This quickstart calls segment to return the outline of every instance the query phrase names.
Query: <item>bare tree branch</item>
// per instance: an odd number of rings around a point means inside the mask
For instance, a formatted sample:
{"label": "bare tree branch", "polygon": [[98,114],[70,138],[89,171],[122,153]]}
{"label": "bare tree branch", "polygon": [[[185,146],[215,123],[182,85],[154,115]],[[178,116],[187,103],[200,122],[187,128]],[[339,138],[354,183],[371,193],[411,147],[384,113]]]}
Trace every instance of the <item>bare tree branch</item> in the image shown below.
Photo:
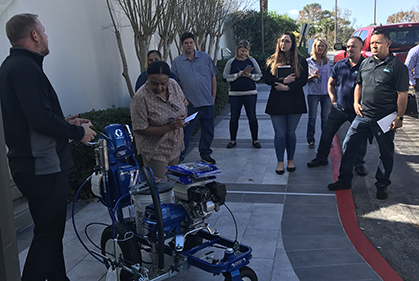
{"label": "bare tree branch", "polygon": [[128,65],[120,34],[117,23],[116,22],[114,16],[114,11],[111,4],[109,0],[106,0],[107,5],[108,9],[111,19],[114,33],[115,33],[116,38],[119,51],[122,63],[123,69],[122,75],[124,78],[131,98],[133,97],[135,93],[134,93],[131,82],[128,69]]}

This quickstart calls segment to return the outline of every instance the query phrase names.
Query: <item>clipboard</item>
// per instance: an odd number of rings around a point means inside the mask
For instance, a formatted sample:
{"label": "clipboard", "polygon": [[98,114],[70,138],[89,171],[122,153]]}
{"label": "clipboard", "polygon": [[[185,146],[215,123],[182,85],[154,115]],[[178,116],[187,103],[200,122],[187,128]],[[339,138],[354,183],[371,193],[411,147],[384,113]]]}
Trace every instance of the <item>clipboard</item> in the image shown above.
{"label": "clipboard", "polygon": [[295,72],[292,66],[288,65],[283,65],[285,66],[278,66],[276,78],[277,76],[277,79],[283,79],[289,75]]}
{"label": "clipboard", "polygon": [[384,117],[377,121],[377,123],[383,132],[384,133],[386,133],[391,130],[390,129],[391,123],[393,122],[397,115],[397,113],[395,110],[394,112]]}
{"label": "clipboard", "polygon": [[242,71],[246,73],[251,73],[252,70],[253,72],[254,67],[248,66]]}

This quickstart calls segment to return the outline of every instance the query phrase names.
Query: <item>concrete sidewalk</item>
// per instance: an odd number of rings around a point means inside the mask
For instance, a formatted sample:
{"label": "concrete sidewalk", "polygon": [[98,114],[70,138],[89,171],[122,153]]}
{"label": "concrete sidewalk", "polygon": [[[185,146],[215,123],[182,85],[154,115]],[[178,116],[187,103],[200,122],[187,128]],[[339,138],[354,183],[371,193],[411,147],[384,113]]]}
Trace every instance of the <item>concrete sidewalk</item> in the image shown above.
{"label": "concrete sidewalk", "polygon": [[[216,179],[228,186],[227,204],[233,212],[238,224],[239,234],[239,241],[253,248],[253,257],[249,265],[257,274],[260,281],[269,281],[317,280],[321,281],[352,280],[382,280],[357,252],[345,233],[338,214],[335,193],[327,190],[326,186],[333,181],[332,171],[330,165],[312,169],[307,168],[306,163],[315,157],[316,150],[307,148],[306,137],[307,114],[303,115],[297,129],[297,146],[295,160],[297,168],[295,172],[277,176],[275,172],[277,162],[273,142],[274,134],[270,118],[264,112],[270,88],[262,83],[258,88],[257,114],[259,123],[259,140],[262,145],[261,149],[253,148],[246,115],[243,109],[239,124],[237,146],[231,149],[226,148],[229,138],[229,105],[216,120],[215,137],[212,147],[214,151],[212,156],[217,162],[217,166],[224,172]],[[105,280],[106,268],[99,262],[94,259],[82,248],[69,219],[64,240],[64,248],[68,275],[71,280]],[[94,202],[89,204],[75,215],[76,223],[82,238],[90,249],[95,247],[87,241],[83,228],[90,222],[111,223],[106,208],[99,203]],[[233,222],[227,210],[223,207],[220,212],[214,214],[207,220],[227,238],[234,239],[235,233]],[[214,276],[192,267],[188,272],[169,279],[174,281],[223,280],[223,276]],[[191,150],[184,162],[200,160],[197,147],[199,134],[191,141]],[[88,234],[96,244],[100,244],[100,238],[103,227],[95,225],[88,228]],[[317,121],[316,140],[320,138],[320,120]],[[22,266],[27,250],[20,251],[20,260]],[[22,244],[24,239],[18,239]]]}

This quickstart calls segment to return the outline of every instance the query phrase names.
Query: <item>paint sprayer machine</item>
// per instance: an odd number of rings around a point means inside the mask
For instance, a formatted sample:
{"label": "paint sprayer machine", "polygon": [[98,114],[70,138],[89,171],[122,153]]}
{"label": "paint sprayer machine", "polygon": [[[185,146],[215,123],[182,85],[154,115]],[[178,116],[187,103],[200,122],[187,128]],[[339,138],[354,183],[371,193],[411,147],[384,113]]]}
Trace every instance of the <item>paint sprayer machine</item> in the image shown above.
{"label": "paint sprayer machine", "polygon": [[[77,236],[87,251],[108,268],[107,280],[120,280],[149,281],[165,280],[189,269],[192,265],[225,280],[238,281],[258,281],[255,272],[247,266],[252,256],[250,247],[237,242],[237,224],[236,226],[236,241],[225,239],[205,221],[212,213],[219,211],[223,205],[233,215],[225,204],[226,188],[224,184],[214,181],[216,175],[219,171],[215,166],[200,162],[188,163],[168,167],[168,178],[176,181],[172,182],[156,181],[150,168],[140,167],[134,155],[131,133],[128,126],[124,127],[118,124],[112,124],[105,128],[98,141],[89,145],[95,147],[96,166],[93,175],[86,182],[90,179],[93,192],[108,209],[112,224],[106,226],[101,237],[100,251],[89,250],[78,234],[74,220],[74,203],[73,207],[73,223]],[[75,202],[82,186],[76,195]]]}

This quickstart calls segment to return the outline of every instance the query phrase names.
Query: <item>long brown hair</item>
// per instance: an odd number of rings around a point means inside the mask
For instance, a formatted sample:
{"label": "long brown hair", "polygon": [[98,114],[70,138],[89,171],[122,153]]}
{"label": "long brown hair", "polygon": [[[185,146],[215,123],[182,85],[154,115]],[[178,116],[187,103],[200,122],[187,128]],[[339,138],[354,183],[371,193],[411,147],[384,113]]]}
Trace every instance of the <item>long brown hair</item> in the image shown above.
{"label": "long brown hair", "polygon": [[[291,65],[294,69],[297,79],[300,75],[300,70],[301,72],[299,61],[299,53],[298,49],[296,45],[296,40],[294,34],[291,32],[284,32],[279,38],[277,42],[276,49],[275,53],[269,57],[266,64],[269,69],[270,67],[271,74],[275,76],[277,71],[278,66]],[[289,53],[285,53],[280,49],[280,45],[281,39],[284,35],[288,35],[291,39],[292,45],[289,51]]]}

